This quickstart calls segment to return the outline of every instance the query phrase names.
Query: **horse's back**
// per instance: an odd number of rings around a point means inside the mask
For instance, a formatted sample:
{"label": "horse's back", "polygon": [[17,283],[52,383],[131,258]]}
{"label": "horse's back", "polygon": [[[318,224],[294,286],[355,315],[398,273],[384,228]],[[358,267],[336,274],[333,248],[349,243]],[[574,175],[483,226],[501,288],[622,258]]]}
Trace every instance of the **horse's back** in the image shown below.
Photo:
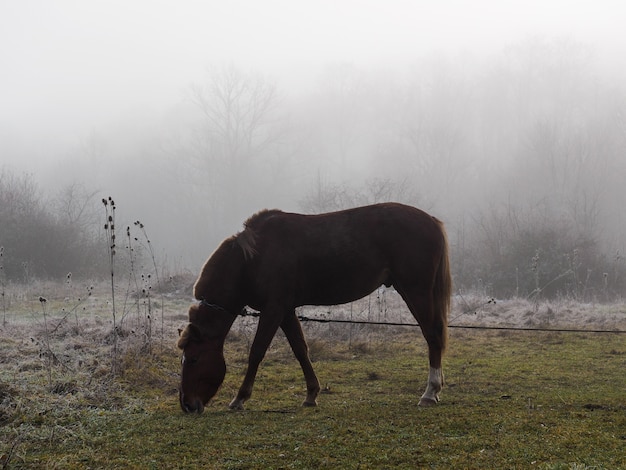
{"label": "horse's back", "polygon": [[396,203],[385,203],[318,215],[307,215],[287,213],[276,211],[260,213],[258,220],[249,220],[246,225],[250,229],[256,230],[257,256],[252,268],[260,290],[293,290],[296,304],[331,304],[348,302],[364,296],[382,284],[391,285],[401,276],[419,269],[430,269],[440,257],[443,241],[440,223],[428,214],[416,208]]}
{"label": "horse's back", "polygon": [[311,248],[319,249],[325,247],[330,249],[364,243],[397,243],[402,239],[410,239],[414,242],[419,239],[439,238],[441,233],[440,223],[436,219],[420,209],[397,203],[383,203],[323,214],[307,215],[277,211],[263,211],[247,221],[246,226],[256,231],[260,243],[284,246],[291,240],[302,246],[308,243]]}

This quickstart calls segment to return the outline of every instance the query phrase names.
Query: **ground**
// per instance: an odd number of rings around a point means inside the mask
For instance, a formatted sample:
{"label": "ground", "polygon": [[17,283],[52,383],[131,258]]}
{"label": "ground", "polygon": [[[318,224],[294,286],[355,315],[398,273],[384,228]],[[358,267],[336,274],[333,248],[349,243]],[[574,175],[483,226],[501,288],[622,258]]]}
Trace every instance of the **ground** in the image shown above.
{"label": "ground", "polygon": [[[226,410],[241,380],[256,318],[238,318],[225,350],[229,373],[221,391],[202,416],[184,416],[177,404],[179,353],[174,346],[178,327],[184,326],[190,297],[187,287],[146,295],[118,295],[116,302],[117,335],[113,334],[112,304],[107,289],[45,285],[23,289],[13,286],[5,298],[0,335],[0,463],[3,468],[59,467],[164,468],[201,466],[211,468],[622,468],[626,467],[626,373],[626,335],[617,333],[577,333],[450,329],[450,345],[444,364],[447,382],[439,406],[424,410],[416,407],[428,373],[425,344],[417,328],[323,323],[305,323],[312,358],[323,388],[317,409],[301,409],[305,381],[283,338],[277,337],[261,367],[253,396],[243,413]],[[626,305],[579,304],[573,300],[552,301],[501,300],[475,294],[455,297],[451,325],[474,325],[605,330],[626,330]],[[412,319],[396,293],[388,288],[352,304],[330,308],[306,307],[299,312],[305,316],[410,323]]]}

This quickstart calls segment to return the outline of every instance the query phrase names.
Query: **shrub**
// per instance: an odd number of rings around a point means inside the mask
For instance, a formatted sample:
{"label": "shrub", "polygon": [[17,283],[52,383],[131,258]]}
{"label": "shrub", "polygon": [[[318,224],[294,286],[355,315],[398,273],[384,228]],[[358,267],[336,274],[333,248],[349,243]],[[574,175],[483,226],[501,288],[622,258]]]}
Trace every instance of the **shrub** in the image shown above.
{"label": "shrub", "polygon": [[534,217],[512,220],[498,214],[492,214],[488,223],[484,219],[479,222],[470,242],[463,245],[466,249],[453,248],[453,260],[456,288],[485,290],[487,294],[502,298],[517,296],[532,298],[554,298],[560,296],[570,297],[581,301],[598,300],[607,301],[623,294],[624,267],[619,254],[612,260],[605,255],[593,235],[579,231],[566,220],[555,218],[538,219]]}
{"label": "shrub", "polygon": [[[0,244],[3,248],[2,272],[5,280],[13,282],[28,282],[34,278],[45,279],[64,278],[68,272],[80,272],[85,276],[101,276],[104,257],[106,253],[98,239],[99,235],[93,225],[87,224],[92,195],[82,192],[82,208],[80,212],[61,211],[62,203],[53,204],[51,199],[44,198],[33,178],[29,174],[16,175],[4,169],[0,173]],[[75,190],[71,196],[77,198]]]}

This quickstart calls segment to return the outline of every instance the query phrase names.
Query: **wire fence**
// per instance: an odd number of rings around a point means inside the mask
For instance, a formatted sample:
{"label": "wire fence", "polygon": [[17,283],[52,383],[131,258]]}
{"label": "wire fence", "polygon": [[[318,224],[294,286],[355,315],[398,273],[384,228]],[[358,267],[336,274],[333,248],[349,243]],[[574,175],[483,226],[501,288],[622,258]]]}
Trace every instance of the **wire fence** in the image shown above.
{"label": "wire fence", "polygon": [[[589,333],[612,334],[626,334],[626,330],[579,329],[573,328],[556,328],[501,326],[471,325],[458,325],[452,324],[447,326],[450,328],[484,330],[528,331],[531,332],[546,332],[569,333]],[[299,320],[303,322],[331,323],[360,325],[406,327],[421,327],[418,323],[395,322],[389,321],[356,320],[346,319],[337,319],[310,317],[303,315],[298,315]],[[257,317],[261,314],[255,311],[251,311],[244,309],[240,316]]]}

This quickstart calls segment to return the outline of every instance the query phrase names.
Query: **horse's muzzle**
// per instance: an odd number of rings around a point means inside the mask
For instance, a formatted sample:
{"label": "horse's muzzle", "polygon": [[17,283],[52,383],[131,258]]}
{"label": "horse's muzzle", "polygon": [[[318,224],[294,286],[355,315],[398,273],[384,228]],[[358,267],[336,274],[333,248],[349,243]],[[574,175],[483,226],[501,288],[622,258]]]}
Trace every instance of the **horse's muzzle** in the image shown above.
{"label": "horse's muzzle", "polygon": [[193,413],[202,414],[204,410],[204,406],[201,400],[197,399],[193,400],[187,400],[181,390],[179,393],[179,397],[181,408],[185,413]]}

